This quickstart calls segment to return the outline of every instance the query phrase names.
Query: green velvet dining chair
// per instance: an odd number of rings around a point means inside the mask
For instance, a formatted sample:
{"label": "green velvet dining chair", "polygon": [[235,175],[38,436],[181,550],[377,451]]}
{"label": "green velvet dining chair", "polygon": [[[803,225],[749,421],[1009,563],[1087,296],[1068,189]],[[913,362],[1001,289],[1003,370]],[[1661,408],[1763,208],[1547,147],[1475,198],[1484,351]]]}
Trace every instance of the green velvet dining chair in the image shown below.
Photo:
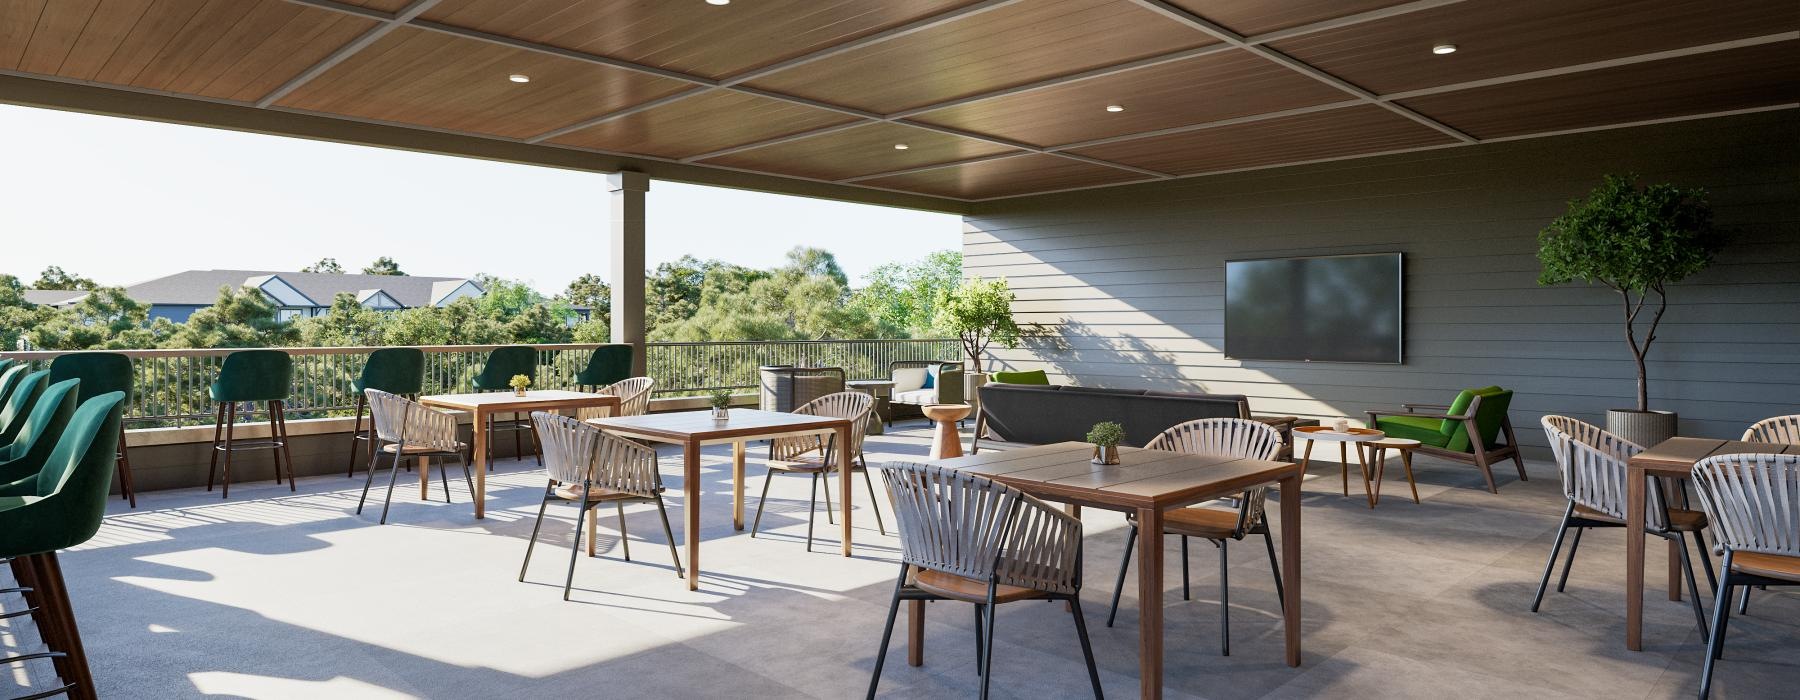
{"label": "green velvet dining chair", "polygon": [[[209,396],[216,405],[215,428],[207,489],[212,490],[220,455],[224,455],[222,498],[228,498],[233,452],[250,450],[270,450],[274,464],[276,483],[281,481],[282,462],[286,461],[290,491],[294,491],[293,468],[285,420],[285,401],[290,394],[292,379],[292,358],[281,350],[240,350],[225,356],[218,376],[209,388]],[[267,403],[270,439],[237,441],[234,434],[239,404]]]}
{"label": "green velvet dining chair", "polygon": [[[537,348],[527,345],[500,346],[491,351],[480,373],[474,378],[473,385],[477,392],[514,390],[509,383],[513,376],[524,375],[536,383],[538,354]],[[513,413],[511,419],[500,420],[491,415],[486,426],[476,426],[472,429],[486,429],[488,437],[485,443],[487,451],[486,460],[490,471],[494,470],[493,448],[495,444],[494,433],[498,431],[512,432],[515,438],[515,457],[523,457],[523,433],[532,434],[532,445],[539,467],[543,464],[541,447],[530,420],[519,413]]]}
{"label": "green velvet dining chair", "polygon": [[1368,411],[1369,426],[1382,431],[1389,437],[1416,440],[1420,442],[1417,452],[1449,460],[1476,465],[1482,472],[1490,492],[1498,493],[1490,466],[1496,462],[1510,457],[1514,461],[1521,481],[1528,480],[1508,413],[1513,392],[1497,386],[1461,390],[1450,404],[1403,404],[1399,411]]}
{"label": "green velvet dining chair", "polygon": [[38,399],[25,419],[18,435],[10,444],[0,447],[0,484],[8,483],[34,475],[41,469],[78,405],[77,392],[78,380],[65,380],[49,386]]}
{"label": "green velvet dining chair", "polygon": [[[50,382],[55,383],[71,379],[80,380],[76,401],[83,402],[93,397],[117,391],[126,394],[128,405],[134,389],[135,377],[132,362],[128,356],[114,352],[79,352],[56,357],[50,364]],[[135,509],[135,493],[129,459],[127,441],[122,437],[118,444],[118,475],[121,497]]]}
{"label": "green velvet dining chair", "polygon": [[15,382],[10,393],[0,405],[0,445],[6,445],[13,442],[22,428],[26,418],[32,407],[43,392],[48,383],[49,373],[46,369],[26,374]]}
{"label": "green velvet dining chair", "polygon": [[[353,425],[350,460],[346,476],[353,477],[361,446],[370,443],[370,429],[363,428],[363,418],[368,411],[366,389],[372,389],[414,399],[423,391],[425,354],[419,348],[397,347],[379,349],[371,352],[360,374],[352,383],[356,396],[356,411]],[[371,447],[367,461],[372,467],[376,455]]]}
{"label": "green velvet dining chair", "polygon": [[576,374],[576,385],[583,391],[610,385],[631,377],[633,354],[633,346],[626,344],[610,344],[600,346],[593,351],[585,367]]}
{"label": "green velvet dining chair", "polygon": [[26,609],[6,612],[6,616],[30,614],[48,651],[7,656],[0,663],[13,664],[47,658],[52,662],[62,687],[32,698],[64,693],[73,698],[95,698],[96,693],[56,551],[85,543],[97,533],[103,518],[120,436],[125,393],[114,392],[92,398],[78,407],[38,472],[0,486],[0,558],[7,558],[19,587],[12,590],[24,596]]}

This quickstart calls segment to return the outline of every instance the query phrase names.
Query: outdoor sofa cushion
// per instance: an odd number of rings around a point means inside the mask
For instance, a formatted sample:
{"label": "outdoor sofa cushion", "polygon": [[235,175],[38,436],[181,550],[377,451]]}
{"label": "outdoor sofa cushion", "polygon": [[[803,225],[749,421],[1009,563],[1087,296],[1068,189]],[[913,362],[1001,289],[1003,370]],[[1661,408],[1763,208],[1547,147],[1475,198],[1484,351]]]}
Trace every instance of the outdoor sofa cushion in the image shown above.
{"label": "outdoor sofa cushion", "polygon": [[992,373],[991,378],[994,383],[1025,385],[1047,386],[1051,383],[1044,369],[1025,371],[1003,371]]}
{"label": "outdoor sofa cushion", "polygon": [[915,368],[903,368],[893,370],[891,379],[894,383],[893,390],[895,397],[902,393],[915,391],[924,387],[927,374],[926,369],[922,367]]}

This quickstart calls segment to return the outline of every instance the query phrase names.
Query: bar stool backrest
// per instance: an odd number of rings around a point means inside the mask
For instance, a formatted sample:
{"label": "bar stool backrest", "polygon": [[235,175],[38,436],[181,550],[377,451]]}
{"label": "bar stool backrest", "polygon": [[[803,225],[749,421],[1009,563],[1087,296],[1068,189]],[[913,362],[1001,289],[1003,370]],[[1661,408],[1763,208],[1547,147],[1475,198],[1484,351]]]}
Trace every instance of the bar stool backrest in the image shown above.
{"label": "bar stool backrest", "polygon": [[[875,397],[871,394],[853,391],[844,391],[817,398],[795,409],[792,414],[850,419],[852,424],[850,454],[860,454],[869,416],[874,407]],[[824,450],[828,443],[819,435],[777,437],[772,443],[772,458],[778,460],[792,460],[811,452]],[[823,455],[822,459],[828,463],[832,455]]]}
{"label": "bar stool backrest", "polygon": [[605,387],[600,393],[618,396],[622,401],[612,415],[616,417],[645,415],[648,411],[649,403],[655,382],[651,377],[632,377],[614,383]]}
{"label": "bar stool backrest", "polygon": [[1731,454],[1708,457],[1696,465],[1693,471],[1695,490],[1720,545],[1728,550],[1800,557],[1800,455],[1760,454]]}
{"label": "bar stool backrest", "polygon": [[457,422],[452,414],[438,411],[398,395],[376,389],[365,389],[376,437],[381,441],[434,451],[451,452],[460,451],[461,446],[457,438]]}
{"label": "bar stool backrest", "polygon": [[49,373],[46,369],[24,375],[16,382],[11,393],[0,407],[0,445],[10,444],[17,436],[23,426],[24,420],[43,392],[48,382]]}
{"label": "bar stool backrest", "polygon": [[0,534],[0,556],[18,556],[72,547],[91,539],[101,524],[115,465],[125,397],[120,391],[92,398],[78,407],[35,480],[35,495],[40,499],[27,507],[37,509],[26,527]]}
{"label": "bar stool backrest", "polygon": [[[1566,497],[1578,504],[1618,519],[1626,519],[1626,480],[1629,473],[1628,461],[1645,448],[1596,426],[1567,416],[1547,415],[1541,421],[1559,468]],[[1646,486],[1646,522],[1653,529],[1665,529],[1667,525],[1666,507],[1660,488],[1653,483]]]}
{"label": "bar stool backrest", "polygon": [[71,379],[55,383],[45,390],[24,420],[16,437],[11,443],[0,447],[0,483],[9,483],[32,476],[41,470],[77,408],[78,380]]}
{"label": "bar stool backrest", "polygon": [[488,391],[506,390],[510,388],[509,382],[513,376],[524,375],[531,378],[535,383],[538,352],[534,347],[524,345],[501,346],[491,351],[481,371],[473,380],[474,389]]}
{"label": "bar stool backrest", "polygon": [[209,395],[214,402],[285,401],[291,392],[292,357],[280,350],[238,350],[225,357],[218,376],[209,388]]}
{"label": "bar stool backrest", "polygon": [[594,349],[587,364],[576,376],[576,384],[583,386],[605,386],[621,381],[630,377],[633,355],[633,347],[628,344],[607,344]]}
{"label": "bar stool backrest", "polygon": [[23,377],[30,373],[29,365],[22,363],[17,363],[7,367],[0,368],[0,403],[7,401],[10,397],[12,392]]}
{"label": "bar stool backrest", "polygon": [[84,401],[98,395],[117,391],[126,393],[128,397],[132,394],[135,380],[133,368],[129,357],[121,353],[105,352],[79,352],[56,357],[50,364],[50,382],[55,383],[70,379],[80,379],[78,401]]}
{"label": "bar stool backrest", "polygon": [[1789,415],[1769,418],[1758,422],[1745,431],[1741,439],[1745,441],[1790,444],[1800,444],[1800,415]]}
{"label": "bar stool backrest", "polygon": [[539,411],[530,414],[542,444],[546,469],[551,479],[564,484],[590,483],[597,487],[624,492],[647,498],[662,490],[656,455],[652,449],[606,434],[598,428],[576,419],[553,413]]}
{"label": "bar stool backrest", "polygon": [[934,465],[900,462],[879,465],[893,502],[904,562],[963,577],[1057,593],[1074,594],[1080,589],[1081,522],[1029,495],[982,477]]}
{"label": "bar stool backrest", "polygon": [[[1146,445],[1145,449],[1155,449],[1207,456],[1267,461],[1274,460],[1283,443],[1280,432],[1264,422],[1238,418],[1204,418],[1181,423],[1166,430]],[[1237,531],[1241,534],[1263,519],[1268,487],[1262,486],[1248,490],[1240,506],[1240,515]]]}
{"label": "bar stool backrest", "polygon": [[417,348],[381,348],[371,352],[366,363],[352,386],[357,390],[376,389],[393,394],[414,395],[422,392],[425,367],[424,352]]}

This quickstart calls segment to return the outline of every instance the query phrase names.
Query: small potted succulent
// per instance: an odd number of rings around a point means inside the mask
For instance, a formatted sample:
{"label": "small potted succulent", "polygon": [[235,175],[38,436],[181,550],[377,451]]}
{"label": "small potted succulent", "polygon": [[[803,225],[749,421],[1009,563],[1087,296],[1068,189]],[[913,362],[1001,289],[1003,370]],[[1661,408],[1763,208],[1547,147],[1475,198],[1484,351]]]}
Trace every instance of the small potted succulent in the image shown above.
{"label": "small potted succulent", "polygon": [[1118,444],[1125,438],[1123,426],[1116,422],[1107,421],[1094,424],[1087,435],[1087,441],[1094,445],[1094,452],[1091,462],[1096,464],[1109,465],[1119,464]]}
{"label": "small potted succulent", "polygon": [[712,410],[712,417],[716,420],[724,420],[729,418],[729,407],[733,399],[733,393],[727,389],[719,389],[709,393],[708,402]]}
{"label": "small potted succulent", "polygon": [[526,396],[527,390],[533,382],[529,376],[522,374],[518,374],[511,377],[508,383],[514,390],[515,395],[521,397]]}

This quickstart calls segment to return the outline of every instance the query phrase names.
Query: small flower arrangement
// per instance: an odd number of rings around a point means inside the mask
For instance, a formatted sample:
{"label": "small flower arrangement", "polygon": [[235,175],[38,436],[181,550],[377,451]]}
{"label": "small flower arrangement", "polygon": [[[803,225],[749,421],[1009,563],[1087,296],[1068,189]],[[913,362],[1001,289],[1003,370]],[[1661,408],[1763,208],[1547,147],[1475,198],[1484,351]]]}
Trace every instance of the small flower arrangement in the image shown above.
{"label": "small flower arrangement", "polygon": [[714,418],[721,419],[728,417],[728,410],[734,397],[731,391],[727,389],[720,389],[712,392],[708,395],[708,404],[711,406]]}
{"label": "small flower arrangement", "polygon": [[528,388],[532,385],[532,379],[528,376],[523,374],[519,374],[509,378],[508,385],[514,389],[515,395],[520,396],[525,396]]}
{"label": "small flower arrangement", "polygon": [[1091,461],[1096,464],[1109,465],[1115,465],[1119,463],[1117,446],[1125,437],[1124,429],[1118,422],[1106,421],[1095,424],[1087,434],[1087,441],[1094,445],[1094,455]]}

